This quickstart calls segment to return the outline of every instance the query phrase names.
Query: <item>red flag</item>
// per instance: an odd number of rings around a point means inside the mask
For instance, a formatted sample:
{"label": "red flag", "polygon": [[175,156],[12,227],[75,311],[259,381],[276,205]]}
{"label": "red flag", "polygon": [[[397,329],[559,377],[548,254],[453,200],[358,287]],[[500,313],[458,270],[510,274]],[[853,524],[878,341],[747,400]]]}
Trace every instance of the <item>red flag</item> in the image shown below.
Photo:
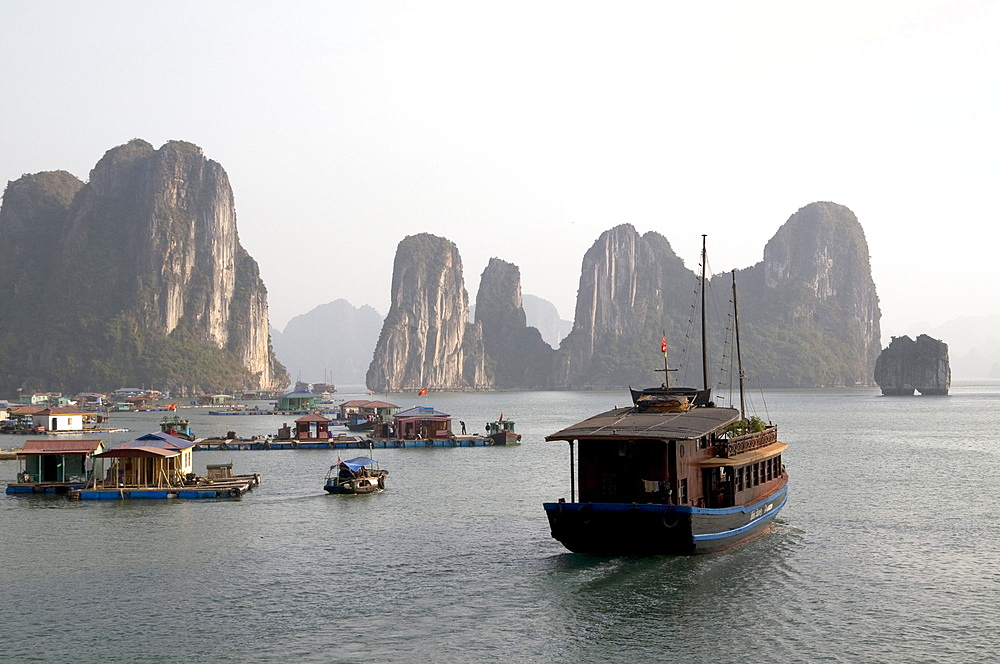
{"label": "red flag", "polygon": [[665,336],[661,338],[661,350],[664,354],[667,353],[667,341],[665,337]]}
{"label": "red flag", "polygon": [[423,388],[418,392],[418,396],[426,395],[427,393],[427,388]]}
{"label": "red flag", "polygon": [[167,409],[168,411],[172,411],[176,410],[178,404],[174,403],[169,405],[168,404]]}

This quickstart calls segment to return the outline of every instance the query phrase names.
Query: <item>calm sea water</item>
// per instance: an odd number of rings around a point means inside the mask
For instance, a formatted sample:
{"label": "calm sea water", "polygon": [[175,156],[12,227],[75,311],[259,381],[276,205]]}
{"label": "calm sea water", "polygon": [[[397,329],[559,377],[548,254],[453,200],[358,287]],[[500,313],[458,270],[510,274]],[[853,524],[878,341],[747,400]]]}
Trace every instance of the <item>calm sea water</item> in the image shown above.
{"label": "calm sea water", "polygon": [[[627,400],[626,392],[393,395],[400,406],[432,405],[477,430],[502,412],[516,420],[524,443],[512,447],[376,450],[375,456],[390,472],[387,492],[368,496],[327,496],[323,476],[339,451],[198,452],[195,467],[233,460],[237,472],[260,472],[264,483],[241,501],[70,502],[64,498],[0,496],[0,661],[81,662],[991,662],[997,659],[1000,536],[997,432],[1000,428],[1000,383],[957,384],[949,397],[886,398],[871,390],[766,391],[754,399],[778,425],[791,478],[790,501],[767,536],[715,555],[687,558],[609,558],[571,554],[550,538],[541,502],[569,496],[567,444],[544,442],[543,435]],[[275,433],[286,417],[215,417],[188,409],[198,435]],[[131,432],[106,436],[113,443],[155,430],[162,412],[116,418]],[[0,462],[0,481],[12,481],[17,462]],[[5,435],[0,446],[13,447],[23,440]]]}

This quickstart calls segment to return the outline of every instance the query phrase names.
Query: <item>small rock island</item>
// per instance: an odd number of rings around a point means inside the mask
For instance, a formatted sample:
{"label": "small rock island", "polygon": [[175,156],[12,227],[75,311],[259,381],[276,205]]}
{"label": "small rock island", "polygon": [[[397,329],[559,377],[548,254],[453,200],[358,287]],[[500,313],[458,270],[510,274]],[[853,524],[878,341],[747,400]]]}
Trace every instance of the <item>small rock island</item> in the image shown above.
{"label": "small rock island", "polygon": [[893,337],[889,346],[882,351],[875,364],[874,379],[881,389],[883,395],[913,395],[916,390],[922,395],[947,395],[950,388],[951,374],[947,344],[922,333],[915,341],[906,336]]}

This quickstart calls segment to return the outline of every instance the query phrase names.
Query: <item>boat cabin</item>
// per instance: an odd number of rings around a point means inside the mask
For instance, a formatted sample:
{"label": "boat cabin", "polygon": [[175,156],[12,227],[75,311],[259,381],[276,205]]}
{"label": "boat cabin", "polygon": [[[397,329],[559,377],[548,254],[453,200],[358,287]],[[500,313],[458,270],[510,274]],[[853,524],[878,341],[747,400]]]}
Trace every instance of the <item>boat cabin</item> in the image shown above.
{"label": "boat cabin", "polygon": [[27,440],[17,454],[19,469],[16,482],[8,486],[7,493],[36,492],[64,492],[71,488],[84,486],[95,471],[97,475],[103,474],[103,462],[98,459],[95,464],[95,456],[104,451],[103,440]]}
{"label": "boat cabin", "polygon": [[753,503],[760,497],[770,494],[787,479],[780,456],[786,445],[777,441],[777,427],[769,427],[761,432],[737,436],[732,426],[739,418],[739,411],[731,408],[708,407],[673,411],[643,411],[631,408],[620,408],[598,415],[550,436],[546,440],[565,440],[579,445],[577,472],[580,502],[669,504],[711,508],[721,508]]}
{"label": "boat cabin", "polygon": [[183,418],[178,415],[166,416],[161,420],[160,425],[161,432],[167,434],[190,440],[194,440],[194,435],[193,430],[188,419]]}
{"label": "boat cabin", "polygon": [[405,439],[420,439],[427,440],[452,438],[453,434],[451,428],[452,420],[450,415],[436,410],[431,407],[414,407],[394,414],[394,432],[396,436]]}

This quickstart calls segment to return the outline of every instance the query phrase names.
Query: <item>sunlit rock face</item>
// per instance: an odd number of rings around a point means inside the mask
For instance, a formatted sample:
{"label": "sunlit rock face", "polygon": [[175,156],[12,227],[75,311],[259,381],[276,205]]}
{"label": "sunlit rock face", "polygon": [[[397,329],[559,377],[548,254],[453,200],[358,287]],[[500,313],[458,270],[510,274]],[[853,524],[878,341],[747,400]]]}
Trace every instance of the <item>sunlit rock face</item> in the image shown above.
{"label": "sunlit rock face", "polygon": [[368,389],[385,392],[426,389],[446,390],[488,389],[492,386],[487,376],[481,328],[469,322],[468,296],[464,283],[461,258],[456,245],[447,239],[424,233],[404,238],[398,245],[394,261],[390,305],[366,379]]}
{"label": "sunlit rock face", "polygon": [[499,389],[526,389],[546,387],[551,384],[551,366],[556,353],[542,339],[540,332],[533,327],[528,327],[522,301],[520,272],[517,266],[497,258],[492,258],[481,276],[476,302],[476,322],[482,331],[483,343],[488,371],[491,375],[493,384]]}
{"label": "sunlit rock face", "polygon": [[764,284],[771,298],[778,296],[788,315],[831,335],[851,347],[850,357],[843,358],[851,367],[845,383],[869,384],[873,365],[880,351],[880,313],[878,297],[871,274],[869,251],[863,228],[852,211],[845,206],[829,202],[816,202],[802,208],[792,215],[765,246],[762,267]]}
{"label": "sunlit rock face", "polygon": [[[618,386],[634,382],[641,384],[653,381],[660,335],[668,336],[679,347],[683,329],[676,321],[686,319],[685,310],[696,282],[694,275],[674,252],[666,238],[653,231],[640,236],[631,224],[622,224],[603,233],[583,258],[573,330],[561,345],[554,378],[557,385],[570,388]],[[635,348],[649,348],[648,363],[642,366],[642,360],[636,357]],[[674,318],[667,314],[671,310],[679,312]]]}
{"label": "sunlit rock face", "polygon": [[[137,139],[106,152],[66,207],[62,227],[51,234],[46,256],[51,278],[45,287],[46,307],[59,310],[63,319],[77,321],[76,343],[69,349],[49,348],[49,354],[65,354],[65,365],[51,376],[41,373],[35,379],[43,382],[121,380],[185,391],[220,387],[274,389],[288,384],[283,369],[275,360],[269,344],[267,294],[256,263],[239,244],[234,198],[226,172],[193,144],[174,140],[157,150],[147,142]],[[197,347],[219,351],[209,359]]]}
{"label": "sunlit rock face", "polygon": [[925,395],[947,395],[950,388],[951,374],[947,344],[942,341],[934,339],[922,333],[915,341],[906,336],[894,337],[888,347],[881,352],[875,365],[874,378],[884,395],[913,395],[915,391]]}

